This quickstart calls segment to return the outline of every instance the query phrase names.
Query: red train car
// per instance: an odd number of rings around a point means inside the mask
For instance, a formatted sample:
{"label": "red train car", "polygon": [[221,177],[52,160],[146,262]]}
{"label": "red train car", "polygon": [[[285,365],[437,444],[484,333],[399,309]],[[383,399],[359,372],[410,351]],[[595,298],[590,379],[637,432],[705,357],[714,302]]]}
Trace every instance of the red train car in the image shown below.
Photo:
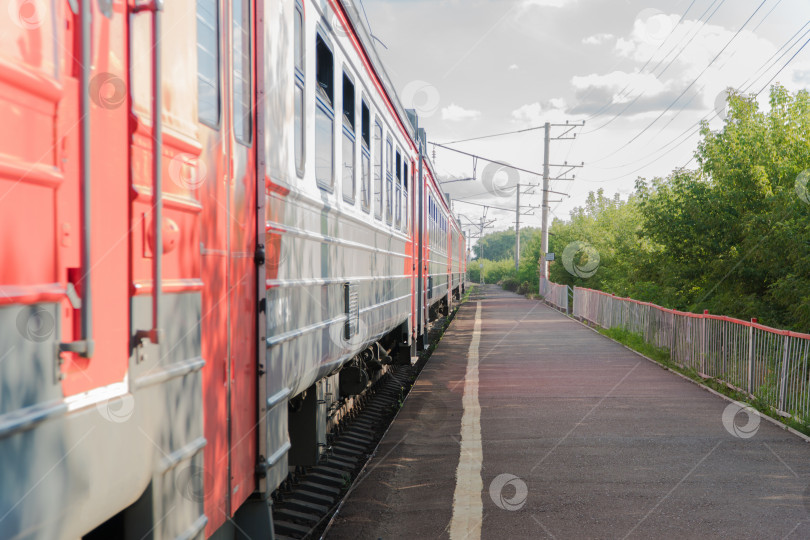
{"label": "red train car", "polygon": [[0,245],[0,538],[152,538],[235,537],[239,534],[272,535],[271,495],[292,467],[318,461],[330,420],[324,406],[305,414],[290,406],[309,400],[343,399],[334,389],[343,368],[371,349],[409,359],[434,311],[448,308],[461,293],[466,265],[464,239],[424,154],[417,118],[402,108],[353,6],[336,1],[176,0],[65,0],[11,0],[0,22]]}

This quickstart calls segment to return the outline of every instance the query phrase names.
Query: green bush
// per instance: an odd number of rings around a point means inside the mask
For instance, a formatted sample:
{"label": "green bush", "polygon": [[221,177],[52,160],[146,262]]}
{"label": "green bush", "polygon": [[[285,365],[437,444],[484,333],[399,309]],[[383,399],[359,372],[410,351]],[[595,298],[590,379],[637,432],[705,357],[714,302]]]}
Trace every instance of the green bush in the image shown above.
{"label": "green bush", "polygon": [[513,277],[506,277],[499,282],[500,286],[505,290],[514,292],[518,290],[518,280]]}
{"label": "green bush", "polygon": [[517,289],[517,293],[521,295],[527,295],[530,291],[530,285],[528,281],[523,281]]}

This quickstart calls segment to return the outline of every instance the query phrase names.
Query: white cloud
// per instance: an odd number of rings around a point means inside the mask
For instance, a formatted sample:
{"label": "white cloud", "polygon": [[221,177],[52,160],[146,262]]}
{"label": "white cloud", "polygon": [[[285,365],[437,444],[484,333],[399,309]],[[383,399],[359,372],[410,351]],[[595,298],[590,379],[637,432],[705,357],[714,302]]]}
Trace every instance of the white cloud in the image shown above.
{"label": "white cloud", "polygon": [[511,114],[514,120],[533,125],[538,125],[544,122],[543,113],[543,109],[540,103],[536,102],[531,104],[526,104],[515,110]]}
{"label": "white cloud", "polygon": [[511,64],[508,69],[511,71],[518,70],[519,68],[520,67],[516,64]]}
{"label": "white cloud", "polygon": [[653,96],[666,91],[666,85],[656,78],[654,74],[646,73],[642,74],[637,72],[630,73],[621,71],[614,71],[605,75],[593,74],[582,76],[573,76],[572,85],[579,90],[594,88],[604,89],[613,93],[613,102],[618,103],[628,102],[635,95],[643,91],[646,96]]}
{"label": "white cloud", "polygon": [[514,121],[522,125],[531,126],[538,126],[546,122],[563,122],[567,120],[576,121],[580,118],[567,112],[568,106],[565,98],[552,98],[545,103],[536,102],[524,105],[513,111],[511,115]]}
{"label": "white cloud", "polygon": [[590,45],[599,45],[615,39],[615,35],[608,33],[599,33],[594,35],[586,37],[582,41],[583,44]]}
{"label": "white cloud", "polygon": [[442,108],[441,112],[442,114],[442,119],[447,121],[456,122],[467,120],[475,119],[482,115],[480,111],[465,109],[453,103],[447,107]]}

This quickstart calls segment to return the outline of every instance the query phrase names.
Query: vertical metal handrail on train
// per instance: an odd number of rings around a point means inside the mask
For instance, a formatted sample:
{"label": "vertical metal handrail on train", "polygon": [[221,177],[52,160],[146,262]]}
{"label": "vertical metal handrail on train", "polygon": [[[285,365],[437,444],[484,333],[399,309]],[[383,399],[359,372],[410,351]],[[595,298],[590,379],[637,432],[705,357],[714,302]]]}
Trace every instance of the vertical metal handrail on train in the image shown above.
{"label": "vertical metal handrail on train", "polygon": [[80,320],[80,340],[68,343],[60,343],[59,348],[60,352],[74,352],[85,358],[91,358],[94,351],[91,272],[92,274],[91,253],[91,166],[90,155],[91,133],[90,98],[92,4],[91,0],[86,0],[81,4],[80,21],[80,33],[81,37],[80,50],[80,94],[79,101],[81,118],[80,123],[80,181],[81,185],[82,241],[81,266],[82,266]]}
{"label": "vertical metal handrail on train", "polygon": [[136,342],[147,338],[154,344],[160,343],[161,333],[159,322],[160,307],[162,302],[162,256],[163,252],[162,231],[162,212],[163,208],[162,185],[162,83],[161,38],[162,15],[164,0],[152,0],[148,3],[136,6],[134,12],[148,11],[152,12],[152,131],[153,153],[152,160],[153,184],[152,188],[153,206],[152,234],[153,238],[152,261],[153,286],[152,291],[152,328],[148,330],[138,330],[135,335]]}

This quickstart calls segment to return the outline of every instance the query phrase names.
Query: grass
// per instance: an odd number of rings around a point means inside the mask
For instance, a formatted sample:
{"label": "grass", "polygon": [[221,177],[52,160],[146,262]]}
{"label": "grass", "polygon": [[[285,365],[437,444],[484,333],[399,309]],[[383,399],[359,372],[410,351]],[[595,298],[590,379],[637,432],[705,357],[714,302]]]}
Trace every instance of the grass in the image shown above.
{"label": "grass", "polygon": [[619,328],[604,329],[598,326],[597,329],[600,333],[632,349],[657,362],[667,369],[677,372],[700,384],[705,386],[738,402],[747,404],[762,413],[806,435],[810,435],[810,426],[794,417],[784,417],[777,413],[774,409],[759,397],[752,397],[746,393],[730,387],[723,380],[703,377],[693,369],[673,363],[670,358],[670,350],[666,348],[660,348],[646,342],[642,335]]}

